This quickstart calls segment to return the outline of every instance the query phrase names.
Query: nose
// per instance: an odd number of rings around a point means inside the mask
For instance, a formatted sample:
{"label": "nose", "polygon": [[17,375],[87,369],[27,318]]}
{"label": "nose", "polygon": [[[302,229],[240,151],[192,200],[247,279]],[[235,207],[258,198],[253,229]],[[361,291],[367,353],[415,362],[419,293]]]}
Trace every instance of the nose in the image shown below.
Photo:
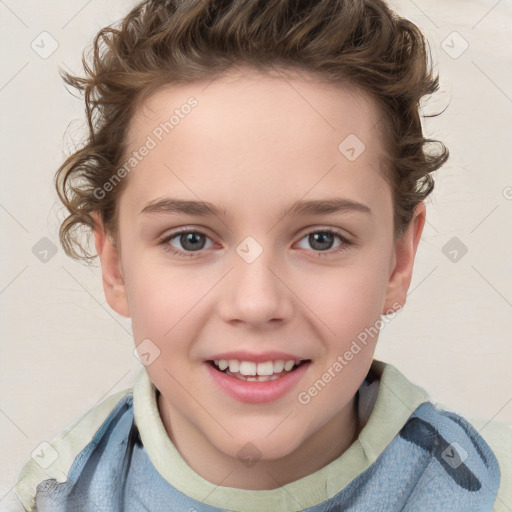
{"label": "nose", "polygon": [[234,255],[234,266],[225,279],[220,293],[219,310],[222,317],[227,323],[242,323],[255,327],[288,320],[293,315],[293,293],[286,284],[286,279],[279,270],[280,266],[276,264],[276,260],[270,251],[263,251],[253,262],[248,262],[237,254]]}

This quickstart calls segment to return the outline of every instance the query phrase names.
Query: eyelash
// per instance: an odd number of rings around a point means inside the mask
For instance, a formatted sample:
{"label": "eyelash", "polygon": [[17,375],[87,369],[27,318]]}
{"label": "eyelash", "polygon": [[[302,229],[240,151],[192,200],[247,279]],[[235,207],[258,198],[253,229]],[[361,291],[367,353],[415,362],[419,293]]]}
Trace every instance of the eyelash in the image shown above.
{"label": "eyelash", "polygon": [[[201,250],[197,251],[184,251],[176,250],[173,246],[169,245],[169,242],[178,236],[184,234],[195,234],[204,236],[209,238],[206,234],[198,230],[192,229],[182,229],[166,235],[163,239],[159,240],[159,245],[162,245],[164,250],[171,253],[172,255],[183,258],[192,257],[197,253],[201,253]],[[325,257],[337,254],[349,249],[354,244],[352,242],[335,230],[327,228],[325,229],[314,230],[304,235],[301,240],[310,235],[315,233],[330,234],[340,239],[343,243],[334,250],[330,251],[312,251],[316,253],[316,257]]]}

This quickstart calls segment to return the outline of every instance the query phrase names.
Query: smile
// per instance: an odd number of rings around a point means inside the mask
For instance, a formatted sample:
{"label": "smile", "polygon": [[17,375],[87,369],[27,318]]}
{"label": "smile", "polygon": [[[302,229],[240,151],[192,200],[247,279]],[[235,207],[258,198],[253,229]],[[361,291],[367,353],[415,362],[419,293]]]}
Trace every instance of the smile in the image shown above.
{"label": "smile", "polygon": [[[213,382],[217,387],[229,396],[241,402],[256,404],[274,401],[284,396],[297,387],[311,363],[310,359],[296,361],[290,360],[286,361],[280,360],[257,363],[249,361],[228,360],[212,360],[206,361],[204,366]],[[238,371],[231,372],[232,368]]]}
{"label": "smile", "polygon": [[250,361],[242,361],[234,359],[226,360],[219,360],[210,361],[216,369],[227,375],[241,380],[255,382],[261,382],[278,379],[294,370],[306,361],[283,360],[269,361],[257,363]]}

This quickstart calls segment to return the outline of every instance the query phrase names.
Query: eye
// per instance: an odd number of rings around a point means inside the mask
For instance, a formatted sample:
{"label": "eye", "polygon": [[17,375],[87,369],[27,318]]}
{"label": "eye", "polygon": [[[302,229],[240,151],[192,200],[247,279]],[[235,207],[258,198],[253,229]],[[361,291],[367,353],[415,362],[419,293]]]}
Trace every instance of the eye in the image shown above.
{"label": "eye", "polygon": [[[215,244],[206,247],[206,242],[211,239],[204,233],[195,229],[180,229],[182,230],[172,232],[159,241],[159,245],[162,245],[165,250],[178,257],[194,257],[195,253],[199,253],[206,248],[210,248]],[[329,256],[348,249],[353,243],[336,230],[326,228],[320,230],[312,231],[300,240],[306,240],[311,246],[313,251],[317,253],[315,256]],[[335,248],[335,250],[329,250],[333,247],[333,243],[336,238],[341,241]]]}
{"label": "eye", "polygon": [[[165,250],[170,252],[170,253],[179,257],[193,257],[195,252],[200,251],[205,248],[205,244],[206,240],[209,240],[209,237],[200,231],[191,229],[185,229],[168,234],[159,242]],[[181,245],[182,249],[170,243],[176,239],[177,244]]]}
{"label": "eye", "polygon": [[[307,241],[316,253],[318,252],[317,256],[326,256],[339,253],[340,252],[348,249],[353,243],[336,230],[330,229],[323,229],[321,230],[312,231],[300,240],[307,240]],[[332,248],[335,237],[339,239],[342,242],[336,246],[335,250],[329,251]]]}

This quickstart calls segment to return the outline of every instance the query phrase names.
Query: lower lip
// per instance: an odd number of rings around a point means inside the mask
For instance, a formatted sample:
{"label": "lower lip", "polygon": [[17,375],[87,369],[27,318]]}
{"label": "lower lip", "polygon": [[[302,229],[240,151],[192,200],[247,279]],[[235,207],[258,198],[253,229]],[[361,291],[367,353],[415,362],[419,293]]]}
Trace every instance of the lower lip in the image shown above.
{"label": "lower lip", "polygon": [[232,397],[241,402],[250,403],[262,403],[274,401],[282,397],[292,390],[298,383],[309,367],[310,361],[302,364],[293,371],[275,380],[259,382],[255,381],[244,381],[225,374],[217,370],[208,362],[205,363],[208,371],[215,383],[225,392]]}

